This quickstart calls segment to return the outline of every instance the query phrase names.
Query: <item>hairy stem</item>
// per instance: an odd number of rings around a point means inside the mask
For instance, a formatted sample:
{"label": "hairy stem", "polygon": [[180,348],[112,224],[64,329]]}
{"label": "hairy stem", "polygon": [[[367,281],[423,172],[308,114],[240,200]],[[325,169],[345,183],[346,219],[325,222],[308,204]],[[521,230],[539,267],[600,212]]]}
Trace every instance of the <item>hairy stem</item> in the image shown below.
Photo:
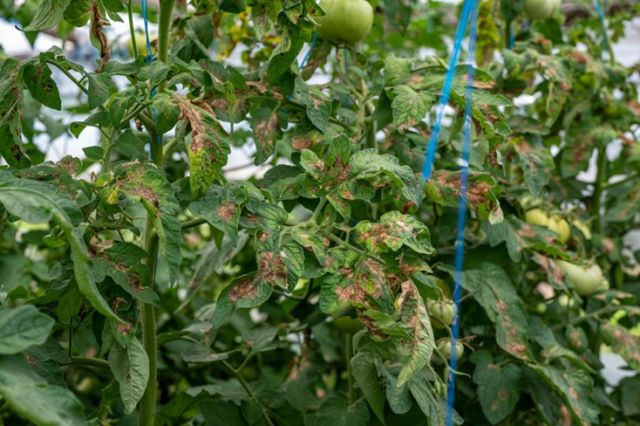
{"label": "hairy stem", "polygon": [[158,57],[160,61],[167,62],[168,58],[169,36],[171,24],[172,12],[175,4],[175,0],[160,0],[158,39]]}
{"label": "hairy stem", "polygon": [[130,35],[133,49],[134,57],[135,58],[137,58],[138,54],[137,44],[136,40],[134,27],[133,23],[132,0],[128,0],[128,6],[127,4]]}
{"label": "hairy stem", "polygon": [[[155,415],[157,399],[157,348],[155,311],[153,305],[146,303],[141,304],[141,324],[143,332],[143,344],[149,360],[149,378],[146,390],[140,402],[139,411],[139,426],[153,426],[155,422]],[[176,0],[161,0],[159,15],[159,39],[158,56],[160,61],[167,62],[168,56],[168,46],[172,12]],[[145,245],[148,256],[147,263],[150,270],[150,285],[153,289],[156,277],[156,269],[159,246],[158,238],[154,230],[153,218],[148,214],[145,232]],[[155,126],[151,118],[142,113],[139,117],[149,131],[154,161],[159,167],[163,165],[163,152],[161,143],[161,136],[157,135]]]}
{"label": "hairy stem", "polygon": [[347,366],[348,384],[348,401],[349,405],[353,405],[355,401],[356,397],[355,396],[354,379],[350,362],[353,357],[353,335],[347,332],[345,342],[346,340],[346,348],[345,361]]}
{"label": "hairy stem", "polygon": [[595,186],[593,197],[592,211],[592,215],[594,219],[593,224],[593,228],[596,233],[601,234],[603,230],[602,227],[601,213],[602,199],[607,180],[606,171],[607,165],[606,148],[606,144],[600,144],[597,150],[598,158],[597,172]]}
{"label": "hairy stem", "polygon": [[[141,313],[141,322],[143,338],[143,344],[149,360],[149,378],[146,390],[140,402],[139,411],[139,425],[143,426],[153,426],[155,422],[155,417],[157,394],[157,346],[155,313],[153,305],[148,303],[141,303],[140,311]],[[159,243],[158,238],[154,231],[152,217],[148,215],[145,231],[145,244],[147,252],[147,263],[150,270],[150,282],[151,288],[155,284],[156,271]]]}
{"label": "hairy stem", "polygon": [[110,368],[109,363],[105,360],[97,358],[83,357],[75,356],[71,357],[71,361],[68,365],[84,365],[103,368]]}

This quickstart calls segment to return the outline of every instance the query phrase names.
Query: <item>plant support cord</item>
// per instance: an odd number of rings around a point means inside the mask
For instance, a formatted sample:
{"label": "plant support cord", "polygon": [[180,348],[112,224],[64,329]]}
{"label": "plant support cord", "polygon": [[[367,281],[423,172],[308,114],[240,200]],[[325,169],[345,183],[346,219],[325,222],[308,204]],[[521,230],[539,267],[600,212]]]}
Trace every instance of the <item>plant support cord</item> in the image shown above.
{"label": "plant support cord", "polygon": [[455,385],[457,370],[457,343],[460,327],[460,311],[464,258],[464,233],[466,224],[467,202],[467,192],[472,131],[472,104],[476,42],[477,36],[477,0],[471,0],[470,31],[468,53],[467,76],[465,98],[465,109],[463,133],[463,146],[461,163],[460,186],[460,195],[458,208],[454,283],[453,301],[456,306],[456,313],[452,324],[451,341],[450,365],[448,378],[447,413],[446,426],[452,426],[455,398]]}
{"label": "plant support cord", "polygon": [[437,108],[435,121],[432,127],[432,131],[425,156],[422,173],[424,180],[428,180],[431,176],[443,117],[445,109],[449,99],[456,70],[456,66],[461,48],[462,41],[465,35],[471,7],[472,3],[477,3],[472,0],[465,0],[456,32],[452,54],[449,63],[440,99]]}

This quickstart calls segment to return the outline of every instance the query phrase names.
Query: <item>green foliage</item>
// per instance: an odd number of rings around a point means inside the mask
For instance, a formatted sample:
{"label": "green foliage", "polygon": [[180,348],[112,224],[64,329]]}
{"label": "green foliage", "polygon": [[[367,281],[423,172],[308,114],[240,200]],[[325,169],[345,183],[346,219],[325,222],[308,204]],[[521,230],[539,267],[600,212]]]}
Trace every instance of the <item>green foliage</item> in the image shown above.
{"label": "green foliage", "polygon": [[[437,2],[373,0],[374,25],[364,41],[346,46],[318,38],[303,70],[297,65],[314,35],[323,2],[282,0],[163,2],[160,16],[158,56],[169,60],[111,59],[104,53],[109,34],[99,29],[112,21],[128,19],[124,2],[113,0],[0,2],[1,15],[19,22],[30,42],[52,27],[64,38],[73,27],[88,26],[102,54],[99,69],[84,69],[55,47],[30,59],[0,58],[0,189],[0,423],[48,425],[125,424],[268,425],[444,425],[449,360],[440,351],[451,330],[431,318],[427,306],[451,304],[466,65],[459,65],[431,180],[422,182],[420,171],[447,65],[453,6]],[[522,2],[481,1],[473,116],[460,342],[466,347],[457,367],[456,424],[635,424],[640,422],[639,252],[628,242],[639,225],[640,177],[638,65],[626,68],[608,56],[597,17],[556,16],[527,23]],[[78,138],[87,127],[98,129],[99,138],[82,159],[68,157],[45,163],[45,146],[62,135]],[[593,294],[580,296],[557,262],[597,263],[605,278]],[[619,354],[634,374],[614,385],[604,381],[600,356],[605,350]],[[527,210],[535,208],[572,228],[567,240],[545,226],[527,223]],[[611,8],[608,18],[611,39],[619,38],[635,9]],[[227,165],[233,148],[252,153],[251,164],[238,167],[250,177],[236,180]],[[78,87],[78,97],[71,99],[57,87],[60,78]],[[505,49],[510,31],[515,36],[513,49]]]}

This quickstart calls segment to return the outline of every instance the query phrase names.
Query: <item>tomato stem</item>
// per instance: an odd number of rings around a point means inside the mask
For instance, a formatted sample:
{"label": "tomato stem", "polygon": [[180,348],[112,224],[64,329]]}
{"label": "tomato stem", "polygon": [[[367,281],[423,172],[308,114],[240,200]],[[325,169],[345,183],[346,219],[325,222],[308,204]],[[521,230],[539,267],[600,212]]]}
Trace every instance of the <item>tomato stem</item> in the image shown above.
{"label": "tomato stem", "polygon": [[[149,360],[149,378],[145,392],[140,402],[139,411],[139,426],[153,426],[155,422],[157,395],[157,354],[156,323],[154,305],[147,303],[141,303],[141,323],[143,335],[143,344]],[[160,61],[167,63],[169,35],[173,8],[176,0],[161,0],[159,14],[159,34],[158,57]],[[155,231],[153,218],[148,213],[145,231],[145,245],[147,253],[147,262],[150,272],[150,281],[149,285],[152,289],[155,284],[159,243],[158,237]],[[154,153],[154,163],[161,167],[163,163],[163,150],[154,125],[150,126],[145,123],[152,141],[151,148]],[[143,121],[150,118],[141,114]]]}
{"label": "tomato stem", "polygon": [[353,335],[347,332],[345,340],[346,343],[345,358],[347,368],[348,382],[348,403],[350,406],[354,404],[355,400],[354,378],[352,372],[351,364],[351,360],[353,357]]}
{"label": "tomato stem", "polygon": [[133,22],[132,1],[133,0],[128,0],[128,13],[129,27],[132,46],[133,50],[134,58],[137,58],[138,54],[137,44]]}

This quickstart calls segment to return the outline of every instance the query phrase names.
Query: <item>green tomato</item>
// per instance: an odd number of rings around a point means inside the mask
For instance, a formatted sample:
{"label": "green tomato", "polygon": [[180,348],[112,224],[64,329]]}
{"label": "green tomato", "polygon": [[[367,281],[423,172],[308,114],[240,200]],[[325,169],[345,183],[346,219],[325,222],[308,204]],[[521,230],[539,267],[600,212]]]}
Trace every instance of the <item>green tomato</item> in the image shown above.
{"label": "green tomato", "polygon": [[429,314],[434,321],[431,323],[437,328],[442,328],[450,326],[454,318],[457,311],[455,305],[450,301],[428,300],[427,307]]}
{"label": "green tomato", "polygon": [[525,213],[525,218],[526,222],[532,224],[546,227],[549,219],[548,215],[542,210],[538,208],[535,208],[530,210]]}
{"label": "green tomato", "polygon": [[571,308],[575,306],[575,300],[567,295],[563,294],[559,296],[557,300],[559,305],[565,308]]}
{"label": "green tomato", "polygon": [[550,216],[545,212],[539,208],[535,208],[526,212],[525,217],[526,222],[534,225],[543,226],[559,235],[558,236],[558,240],[564,244],[569,239],[570,233],[570,226],[566,220],[558,216]]}
{"label": "green tomato", "polygon": [[88,394],[95,390],[98,384],[98,381],[93,377],[84,377],[75,387],[77,392],[81,394]]}
{"label": "green tomato", "polygon": [[568,282],[581,296],[587,296],[592,294],[600,288],[606,280],[600,267],[596,264],[587,267],[560,260],[555,261],[565,274]]}
{"label": "green tomato", "polygon": [[577,219],[573,221],[572,220],[572,225],[580,231],[584,236],[586,240],[591,240],[592,236],[591,232],[588,226],[583,222]]}
{"label": "green tomato", "polygon": [[[447,360],[451,357],[452,347],[450,339],[444,338],[437,341],[437,349]],[[464,345],[460,341],[456,341],[456,358],[459,359],[463,356],[464,352]]]}
{"label": "green tomato", "polygon": [[[136,47],[137,49],[138,55],[146,56],[147,52],[146,43],[146,35],[138,33],[135,36]],[[133,40],[129,37],[127,48],[128,46],[128,51],[131,57],[134,55]],[[152,45],[152,51],[154,50]]]}
{"label": "green tomato", "polygon": [[547,308],[546,304],[544,303],[538,303],[538,304],[534,306],[534,311],[540,314],[544,314],[546,312]]}
{"label": "green tomato", "polygon": [[569,239],[570,233],[570,227],[567,221],[560,217],[556,216],[549,217],[549,220],[547,226],[549,229],[559,235],[559,242],[565,243]]}
{"label": "green tomato", "polygon": [[325,13],[325,15],[316,18],[316,29],[320,36],[325,39],[337,43],[347,43],[354,44],[364,39],[371,29],[373,21],[373,10],[370,4],[364,0],[324,0],[319,4]]}
{"label": "green tomato", "polygon": [[338,318],[333,321],[336,327],[341,331],[345,333],[351,334],[355,334],[364,327],[363,323],[357,318],[353,318],[349,316],[343,316]]}
{"label": "green tomato", "polygon": [[524,10],[529,18],[533,20],[543,20],[548,18],[554,15],[560,8],[561,0],[525,0]]}

